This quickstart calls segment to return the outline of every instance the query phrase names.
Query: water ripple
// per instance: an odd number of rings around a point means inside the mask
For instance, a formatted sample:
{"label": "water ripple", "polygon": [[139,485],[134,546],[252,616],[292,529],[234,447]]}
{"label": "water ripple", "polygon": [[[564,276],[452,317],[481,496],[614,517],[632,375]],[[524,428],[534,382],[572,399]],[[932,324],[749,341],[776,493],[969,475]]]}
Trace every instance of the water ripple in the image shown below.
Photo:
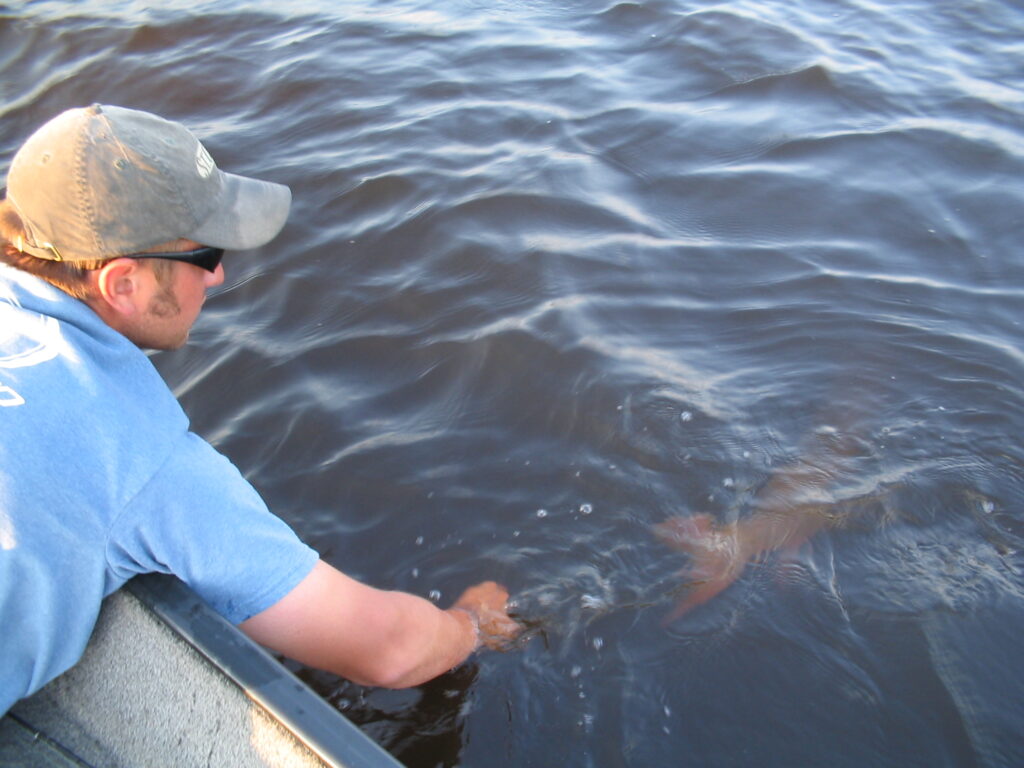
{"label": "water ripple", "polygon": [[[493,577],[510,584],[533,638],[514,653],[488,655],[412,695],[362,689],[308,669],[301,674],[409,765],[665,765],[687,758],[700,765],[998,764],[1013,752],[1024,704],[975,659],[999,659],[1004,679],[1018,678],[1014,640],[1000,631],[1022,616],[1022,398],[1020,212],[1024,203],[1020,8],[1000,0],[961,4],[747,0],[713,7],[682,0],[367,2],[216,0],[199,3],[19,1],[0,17],[4,155],[43,119],[68,106],[97,101],[144,107],[190,123],[223,167],[287,182],[295,192],[292,219],[272,246],[227,258],[228,282],[212,296],[186,350],[153,357],[200,431],[231,457],[277,510],[331,561],[380,587],[409,589],[444,603],[470,582]],[[704,514],[721,526],[789,509],[769,489],[802,466],[829,481],[793,487],[789,507],[812,501],[838,522],[796,552],[767,552],[714,601],[666,626],[665,618],[697,585],[688,555],[662,545],[651,527],[673,517]],[[829,439],[851,451],[836,461]]]}

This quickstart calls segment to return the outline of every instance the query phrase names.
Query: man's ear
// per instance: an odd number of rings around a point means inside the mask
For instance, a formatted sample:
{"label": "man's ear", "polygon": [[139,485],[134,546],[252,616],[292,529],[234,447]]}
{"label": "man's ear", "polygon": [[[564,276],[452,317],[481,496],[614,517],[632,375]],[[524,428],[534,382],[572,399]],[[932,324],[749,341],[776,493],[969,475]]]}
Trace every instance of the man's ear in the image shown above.
{"label": "man's ear", "polygon": [[116,258],[94,272],[97,292],[97,301],[102,308],[97,308],[101,314],[111,313],[129,318],[146,307],[147,281],[153,279],[152,274],[141,266],[138,261],[130,258]]}

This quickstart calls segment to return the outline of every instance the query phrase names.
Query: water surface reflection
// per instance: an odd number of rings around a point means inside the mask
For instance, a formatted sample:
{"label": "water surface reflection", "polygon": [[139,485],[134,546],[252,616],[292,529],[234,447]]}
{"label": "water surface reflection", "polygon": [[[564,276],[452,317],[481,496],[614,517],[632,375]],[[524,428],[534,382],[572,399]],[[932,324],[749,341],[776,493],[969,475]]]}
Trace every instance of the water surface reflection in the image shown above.
{"label": "water surface reflection", "polygon": [[[149,109],[192,124],[223,166],[290,183],[297,203],[283,237],[269,249],[229,262],[229,285],[211,300],[189,349],[155,358],[201,432],[236,461],[278,511],[335,564],[361,579],[446,600],[483,577],[508,583],[532,632],[517,652],[487,655],[423,688],[403,693],[363,689],[307,669],[299,673],[408,765],[1013,765],[1024,761],[1017,639],[1024,628],[1022,590],[1022,267],[1019,252],[1024,150],[1019,46],[1024,14],[1010,3],[727,2],[449,2],[274,3],[249,0],[163,4],[48,1],[11,4],[1,19],[5,158],[34,126],[65,107],[98,100]],[[699,552],[700,531],[728,532],[771,518],[817,521],[754,547],[711,599],[696,603],[716,574],[655,535],[671,519],[703,521],[674,543]]]}

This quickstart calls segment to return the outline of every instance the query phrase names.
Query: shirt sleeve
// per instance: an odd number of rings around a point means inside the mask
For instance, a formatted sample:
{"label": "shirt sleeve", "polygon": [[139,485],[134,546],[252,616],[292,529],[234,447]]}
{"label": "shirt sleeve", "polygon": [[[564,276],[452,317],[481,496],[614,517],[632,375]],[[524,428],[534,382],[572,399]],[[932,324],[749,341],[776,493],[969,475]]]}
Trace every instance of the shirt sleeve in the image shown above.
{"label": "shirt sleeve", "polygon": [[126,580],[142,572],[172,573],[186,583],[217,612],[236,625],[271,606],[290,592],[310,573],[319,555],[300,540],[285,522],[270,512],[258,493],[231,462],[195,434],[187,432],[170,456],[113,523],[107,547],[108,563],[116,578]]}

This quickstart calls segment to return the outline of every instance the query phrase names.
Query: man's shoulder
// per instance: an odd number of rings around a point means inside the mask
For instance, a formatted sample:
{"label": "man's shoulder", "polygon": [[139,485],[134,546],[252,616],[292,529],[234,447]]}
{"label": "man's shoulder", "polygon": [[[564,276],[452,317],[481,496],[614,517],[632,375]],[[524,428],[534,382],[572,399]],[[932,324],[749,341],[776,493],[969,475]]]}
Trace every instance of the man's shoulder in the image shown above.
{"label": "man's shoulder", "polygon": [[85,303],[32,274],[0,262],[0,311],[5,312],[8,318],[19,316],[28,317],[49,317],[81,327],[87,327],[97,331],[102,322]]}
{"label": "man's shoulder", "polygon": [[[107,326],[85,304],[34,277],[0,265],[0,403],[4,429],[19,442],[73,455],[72,443],[82,450],[74,464],[88,463],[95,452],[83,448],[105,443],[108,452],[120,445],[133,452],[158,453],[163,443],[186,432],[189,423],[175,398],[147,356],[123,336]],[[62,430],[53,430],[55,424],[66,425]]]}

